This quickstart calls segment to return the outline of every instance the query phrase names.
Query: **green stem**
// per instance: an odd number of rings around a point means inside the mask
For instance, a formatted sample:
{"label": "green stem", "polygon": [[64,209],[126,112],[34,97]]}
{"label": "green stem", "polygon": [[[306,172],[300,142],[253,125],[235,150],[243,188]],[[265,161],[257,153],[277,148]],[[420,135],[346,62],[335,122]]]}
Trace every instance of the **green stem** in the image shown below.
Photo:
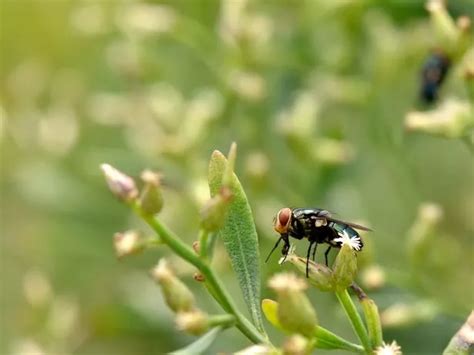
{"label": "green stem", "polygon": [[359,345],[350,342],[341,337],[322,327],[318,326],[315,333],[316,343],[316,348],[327,349],[340,349],[350,351],[357,353],[366,353],[363,347]]}
{"label": "green stem", "polygon": [[184,243],[172,232],[163,225],[158,219],[153,216],[143,214],[139,204],[135,203],[131,205],[135,212],[145,220],[155,231],[160,237],[162,241],[166,244],[178,255],[199,269],[205,278],[205,282],[214,290],[214,295],[218,297],[216,299],[225,311],[235,316],[237,328],[250,340],[255,343],[268,343],[268,339],[261,334],[253,325],[237,308],[229,295],[222,285],[222,283],[207,264],[188,246]]}
{"label": "green stem", "polygon": [[200,255],[202,259],[207,260],[208,256],[208,246],[209,232],[205,229],[201,229],[199,233],[199,241],[200,251]]}
{"label": "green stem", "polygon": [[352,326],[354,330],[361,342],[365,350],[368,354],[372,354],[372,348],[371,343],[369,339],[367,331],[361,317],[356,308],[347,290],[345,289],[336,291],[336,295],[340,303],[344,309],[346,314],[350,320]]}
{"label": "green stem", "polygon": [[209,324],[211,327],[222,326],[223,328],[227,328],[234,325],[235,323],[235,318],[233,315],[229,314],[223,314],[221,315],[214,315],[209,317]]}

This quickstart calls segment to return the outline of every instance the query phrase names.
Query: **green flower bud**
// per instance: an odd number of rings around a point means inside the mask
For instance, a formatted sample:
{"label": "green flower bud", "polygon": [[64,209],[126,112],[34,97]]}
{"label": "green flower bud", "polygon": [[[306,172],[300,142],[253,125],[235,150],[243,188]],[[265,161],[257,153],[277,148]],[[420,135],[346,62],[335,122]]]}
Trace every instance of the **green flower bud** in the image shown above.
{"label": "green flower bud", "polygon": [[345,289],[351,285],[354,279],[355,275],[357,271],[357,260],[356,253],[349,243],[343,243],[343,244],[337,256],[333,266],[333,280],[334,284],[337,289],[341,290]]}
{"label": "green flower bud", "polygon": [[178,279],[169,267],[167,262],[165,259],[161,259],[156,267],[151,270],[151,274],[154,280],[160,284],[162,292],[166,302],[171,309],[176,312],[186,312],[194,309],[195,301],[194,296],[187,286]]}
{"label": "green flower bud", "polygon": [[374,301],[367,297],[360,299],[360,300],[366,321],[370,340],[373,348],[377,347],[382,345],[383,340],[381,324],[378,308]]}
{"label": "green flower bud", "polygon": [[209,327],[208,316],[198,309],[194,309],[186,312],[179,312],[175,318],[177,328],[180,330],[193,335],[200,335],[207,331]]}
{"label": "green flower bud", "polygon": [[[332,291],[334,288],[331,269],[324,265],[316,263],[308,259],[309,267],[309,273],[308,282],[315,287],[322,291]],[[286,260],[296,266],[296,267],[302,274],[306,274],[306,258],[301,258],[294,254],[289,254]]]}
{"label": "green flower bud", "polygon": [[160,175],[148,170],[142,171],[141,178],[145,184],[142,190],[140,198],[140,205],[143,212],[149,215],[153,215],[159,213],[163,206],[163,199],[161,190]]}
{"label": "green flower bud", "polygon": [[130,202],[137,198],[138,194],[138,191],[134,180],[120,171],[108,164],[101,164],[101,170],[102,170],[109,188],[115,196],[121,200],[126,202]]}
{"label": "green flower bud", "polygon": [[223,187],[217,195],[209,200],[201,210],[201,223],[202,227],[208,231],[215,231],[221,228],[224,224],[229,204],[232,198],[232,193],[229,188]]}
{"label": "green flower bud", "polygon": [[134,231],[128,231],[124,232],[119,232],[114,235],[114,242],[113,240],[115,252],[118,258],[120,258],[137,253],[143,250],[146,246],[146,242],[142,236],[138,232]]}
{"label": "green flower bud", "polygon": [[272,277],[269,282],[269,286],[277,293],[278,303],[278,319],[281,325],[285,330],[303,335],[309,338],[313,336],[317,326],[317,317],[314,309],[303,291],[307,288],[307,284],[303,279],[299,278],[293,274],[285,273],[281,273]]}
{"label": "green flower bud", "polygon": [[309,346],[309,344],[308,339],[300,335],[296,334],[297,335],[293,335],[286,339],[283,345],[283,354],[286,355],[302,355],[309,354],[311,350]]}

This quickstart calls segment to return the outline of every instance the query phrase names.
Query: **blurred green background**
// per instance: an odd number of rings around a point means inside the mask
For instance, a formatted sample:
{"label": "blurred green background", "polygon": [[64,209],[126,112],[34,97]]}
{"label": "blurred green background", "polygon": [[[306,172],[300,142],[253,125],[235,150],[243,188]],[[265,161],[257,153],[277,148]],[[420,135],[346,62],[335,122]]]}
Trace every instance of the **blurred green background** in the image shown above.
{"label": "blurred green background", "polygon": [[[136,177],[144,167],[162,171],[166,187],[163,220],[189,244],[197,237],[199,208],[207,198],[207,162],[214,148],[226,152],[232,140],[238,143],[237,171],[249,198],[259,234],[262,260],[275,241],[271,218],[282,207],[318,206],[337,212],[342,219],[365,222],[376,231],[365,237],[367,246],[360,258],[362,281],[385,315],[385,340],[396,339],[406,354],[439,354],[473,307],[474,164],[472,155],[463,142],[404,132],[404,114],[418,107],[419,70],[433,45],[432,29],[422,1],[395,0],[335,1],[312,0],[304,1],[171,0],[167,1],[3,1],[0,8],[1,55],[1,305],[0,354],[156,354],[180,348],[194,339],[175,330],[172,316],[147,272],[168,250],[160,248],[118,262],[112,249],[112,234],[130,228],[146,229],[108,191],[98,168],[105,161]],[[355,341],[353,333],[333,294],[309,291],[323,326]],[[186,283],[195,289],[201,307],[213,313],[219,308],[192,278],[193,269],[178,260],[172,260]],[[234,352],[249,344],[237,330],[227,330],[210,351]],[[233,294],[241,294],[223,250],[216,265]],[[460,77],[451,75],[441,93],[445,97],[466,98]],[[263,266],[263,296],[272,297],[264,282],[270,274],[291,265],[277,266],[276,257]],[[469,0],[449,1],[449,10],[455,17],[473,10]],[[418,239],[419,225],[435,214],[435,227]],[[297,243],[297,253],[305,254],[306,242]],[[271,332],[277,344],[282,334]]]}

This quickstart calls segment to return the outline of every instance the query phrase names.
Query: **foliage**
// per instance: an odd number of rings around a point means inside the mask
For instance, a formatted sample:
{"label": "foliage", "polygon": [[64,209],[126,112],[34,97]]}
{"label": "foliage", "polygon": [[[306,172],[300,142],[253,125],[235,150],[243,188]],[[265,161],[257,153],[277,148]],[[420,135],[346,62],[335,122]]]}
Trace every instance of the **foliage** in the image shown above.
{"label": "foliage", "polygon": [[[468,14],[472,6],[469,0],[448,1],[448,11],[433,0],[426,12],[424,1],[228,1],[207,0],[87,2],[62,0],[46,3],[38,1],[3,1],[0,6],[1,85],[0,114],[2,223],[1,236],[2,280],[0,353],[112,353],[116,354],[161,353],[185,347],[195,340],[172,327],[174,317],[157,287],[144,271],[165,256],[173,273],[194,294],[194,307],[181,314],[179,327],[198,332],[211,328],[203,342],[216,338],[209,352],[236,351],[249,345],[249,339],[233,329],[238,320],[221,315],[238,309],[239,328],[251,334],[263,334],[243,319],[258,319],[254,299],[240,297],[240,284],[232,272],[222,239],[201,230],[203,217],[229,200],[225,192],[210,203],[205,172],[212,150],[226,150],[230,141],[239,142],[239,158],[235,168],[248,199],[255,230],[258,240],[257,255],[267,253],[276,240],[270,222],[281,207],[320,206],[336,212],[342,219],[366,221],[375,232],[362,235],[365,250],[358,254],[357,281],[377,304],[385,340],[396,339],[406,353],[441,353],[472,309],[473,230],[472,105],[473,100],[472,29],[457,17]],[[158,179],[147,174],[139,186],[147,185],[146,218],[160,210],[159,221],[186,245],[185,255],[194,261],[193,241],[205,240],[209,247],[198,251],[213,261],[210,267],[235,301],[228,305],[212,288],[202,289],[204,275],[172,254],[152,230],[107,195],[97,166],[105,161],[137,177],[145,167],[164,174]],[[326,268],[319,268],[321,280],[309,280],[310,285],[326,285],[326,292],[304,292],[317,312],[318,332],[330,329],[335,338],[317,347],[359,343],[335,298]],[[420,70],[434,47],[451,54],[452,64],[435,104],[419,104]],[[285,264],[260,264],[261,299],[275,298],[264,282],[277,270],[299,269],[297,254]],[[289,336],[282,348],[307,346],[301,338]],[[363,303],[359,315],[374,317],[371,306]],[[121,262],[114,259],[109,236],[115,233],[114,247]],[[377,333],[377,323],[367,323],[368,335]],[[264,322],[271,340],[279,333]],[[303,241],[296,243],[298,253],[305,248]],[[246,294],[257,294],[254,283]],[[221,228],[212,221],[205,228]],[[253,310],[248,317],[246,300]]]}

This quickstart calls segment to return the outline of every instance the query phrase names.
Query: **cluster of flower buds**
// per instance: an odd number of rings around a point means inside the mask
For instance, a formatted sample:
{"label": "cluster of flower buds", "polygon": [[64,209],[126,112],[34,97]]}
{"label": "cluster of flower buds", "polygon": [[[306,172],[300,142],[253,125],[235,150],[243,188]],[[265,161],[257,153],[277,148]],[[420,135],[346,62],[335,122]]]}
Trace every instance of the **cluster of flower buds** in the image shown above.
{"label": "cluster of flower buds", "polygon": [[152,171],[146,170],[141,174],[141,178],[144,183],[143,189],[140,194],[135,182],[134,179],[108,164],[102,164],[101,169],[111,192],[119,199],[127,203],[132,203],[137,202],[139,205],[142,213],[146,215],[153,215],[159,213],[161,210],[163,205],[163,201],[161,189],[161,175]]}
{"label": "cluster of flower buds", "polygon": [[204,333],[209,327],[209,316],[196,307],[194,295],[191,291],[175,274],[165,259],[161,259],[157,265],[151,271],[151,276],[160,286],[166,303],[176,314],[176,324],[178,329],[194,335],[198,335]]}

